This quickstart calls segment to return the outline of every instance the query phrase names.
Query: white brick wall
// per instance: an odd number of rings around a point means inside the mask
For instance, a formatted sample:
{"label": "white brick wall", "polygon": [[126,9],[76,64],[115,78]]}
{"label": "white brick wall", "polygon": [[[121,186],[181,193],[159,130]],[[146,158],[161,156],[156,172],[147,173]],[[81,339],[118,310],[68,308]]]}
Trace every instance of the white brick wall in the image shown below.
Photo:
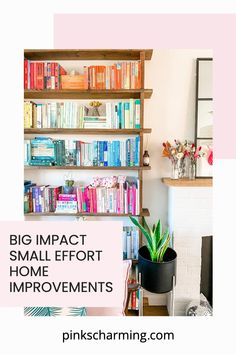
{"label": "white brick wall", "polygon": [[[174,236],[174,248],[177,253],[177,282],[175,290],[175,316],[180,316],[185,315],[186,307],[191,300],[199,298],[200,292],[201,253],[201,236],[213,235],[212,228],[212,188],[198,187],[170,187],[168,191],[168,221],[170,229]],[[170,298],[168,295],[168,309]]]}

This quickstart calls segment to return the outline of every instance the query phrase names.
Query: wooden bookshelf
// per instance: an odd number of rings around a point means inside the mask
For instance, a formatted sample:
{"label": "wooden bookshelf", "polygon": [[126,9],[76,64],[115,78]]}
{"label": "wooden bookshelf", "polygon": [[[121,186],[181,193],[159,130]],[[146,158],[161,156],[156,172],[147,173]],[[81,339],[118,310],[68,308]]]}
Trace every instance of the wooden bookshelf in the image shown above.
{"label": "wooden bookshelf", "polygon": [[[58,213],[52,212],[40,213],[36,213],[30,212],[32,213],[26,213],[25,216],[38,216],[36,217],[45,216],[71,216],[80,217],[84,216],[91,217],[128,217],[133,215],[131,214],[126,214],[108,213]],[[134,216],[140,217],[145,216],[149,216],[150,214],[148,209],[144,208],[140,214]]]}
{"label": "wooden bookshelf", "polygon": [[28,170],[42,169],[55,170],[151,170],[151,166],[76,166],[72,165],[74,166],[25,166],[25,169]]}
{"label": "wooden bookshelf", "polygon": [[170,187],[212,187],[213,185],[213,179],[211,178],[202,178],[188,179],[186,178],[180,179],[162,178],[162,182],[166,185]]}
{"label": "wooden bookshelf", "polygon": [[[82,49],[65,50],[57,49],[46,49],[34,50],[28,49],[24,51],[24,57],[29,60],[40,61],[65,61],[69,60],[76,61],[100,61],[98,60],[125,61],[140,60],[141,64],[141,89],[101,90],[64,90],[60,89],[54,90],[24,90],[24,98],[27,100],[50,100],[54,99],[58,100],[101,99],[107,100],[118,99],[140,99],[140,129],[87,129],[61,128],[23,129],[26,135],[34,134],[41,135],[45,134],[88,135],[139,135],[140,139],[140,153],[139,158],[140,162],[140,166],[136,167],[106,167],[100,166],[96,167],[92,166],[34,166],[26,167],[26,170],[33,170],[38,171],[42,169],[53,170],[118,170],[134,170],[138,176],[139,180],[139,188],[140,214],[135,216],[141,221],[143,216],[149,217],[150,214],[148,209],[143,208],[143,171],[150,170],[150,166],[143,166],[144,134],[152,133],[150,128],[144,128],[144,105],[145,99],[150,99],[153,93],[153,89],[145,89],[145,61],[151,60],[153,51],[150,49],[98,49],[94,50]],[[74,214],[62,213],[27,213],[25,218],[46,216],[53,217],[67,216],[80,217],[128,217],[130,214],[104,213],[78,213]],[[137,260],[133,260],[133,264],[137,264]],[[141,232],[139,237],[141,245]]]}
{"label": "wooden bookshelf", "polygon": [[110,90],[72,90],[74,89],[68,90],[63,89],[59,90],[24,90],[24,98],[29,100],[36,99],[121,99],[140,98],[140,95],[143,94],[145,99],[151,98],[153,90],[149,89],[132,89]]}
{"label": "wooden bookshelf", "polygon": [[134,135],[147,134],[151,133],[152,129],[148,128],[138,129],[91,129],[80,128],[82,129],[76,128],[27,128],[29,129],[24,129],[24,134],[65,134],[73,135],[77,134],[80,135]]}
{"label": "wooden bookshelf", "polygon": [[145,56],[145,60],[151,60],[152,55],[153,51],[152,49],[97,49],[95,50],[91,49],[77,50],[73,49],[61,50],[60,49],[38,50],[26,49],[24,52],[24,57],[30,60],[40,61],[43,60],[54,60],[58,61],[63,60],[97,60],[95,61],[102,60],[139,60],[141,51]]}

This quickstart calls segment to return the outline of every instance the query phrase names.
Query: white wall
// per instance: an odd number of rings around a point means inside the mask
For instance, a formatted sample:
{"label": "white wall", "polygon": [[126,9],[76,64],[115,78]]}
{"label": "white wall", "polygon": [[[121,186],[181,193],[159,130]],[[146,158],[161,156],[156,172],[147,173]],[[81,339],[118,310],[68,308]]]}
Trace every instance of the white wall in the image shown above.
{"label": "white wall", "polygon": [[[143,194],[144,198],[143,205],[149,208],[150,212],[150,216],[147,220],[151,225],[161,217],[163,224],[167,223],[167,207],[168,202],[167,187],[162,184],[161,179],[164,176],[168,177],[170,174],[170,161],[166,158],[161,157],[162,151],[162,142],[175,139],[194,139],[195,115],[195,82],[196,58],[201,57],[212,57],[212,50],[193,50],[171,49],[169,50],[154,50],[152,60],[146,63],[146,77],[145,88],[153,88],[153,94],[151,99],[145,101],[145,127],[152,127],[152,133],[148,139],[148,149],[150,157],[151,171],[144,172]],[[161,305],[166,303],[166,295],[148,294],[150,304],[159,304]],[[147,144],[147,135],[145,138]]]}
{"label": "white wall", "polygon": [[152,60],[146,63],[146,88],[153,88],[153,94],[151,99],[145,101],[145,127],[152,127],[152,133],[149,137],[148,146],[152,168],[151,171],[144,172],[144,206],[149,208],[151,215],[148,222],[153,223],[160,217],[165,225],[167,218],[167,188],[160,182],[163,176],[168,177],[170,174],[170,161],[166,158],[161,157],[162,151],[162,142],[175,139],[194,139],[195,109],[195,61],[197,57],[212,57],[212,50],[189,50],[175,49],[173,50],[154,50]]}

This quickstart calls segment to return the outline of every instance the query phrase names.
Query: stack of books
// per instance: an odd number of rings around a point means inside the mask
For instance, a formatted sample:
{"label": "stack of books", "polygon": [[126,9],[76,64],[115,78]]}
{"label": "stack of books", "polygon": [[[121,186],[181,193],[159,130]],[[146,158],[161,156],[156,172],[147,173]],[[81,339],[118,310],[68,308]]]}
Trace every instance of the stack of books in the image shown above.
{"label": "stack of books", "polygon": [[55,150],[55,145],[52,139],[51,138],[43,137],[36,137],[35,139],[29,140],[25,140],[24,143],[24,161],[25,165],[38,166],[50,166],[55,165],[57,156],[56,157]]}
{"label": "stack of books", "polygon": [[108,90],[110,89],[114,90],[125,89],[141,89],[141,61],[133,61],[131,62],[123,62],[115,63],[112,65],[101,65],[84,67],[84,75],[88,83],[88,87],[91,89],[96,90],[96,89],[100,90],[104,89]]}
{"label": "stack of books", "polygon": [[24,89],[32,90],[57,89],[69,88],[74,89],[108,90],[131,89],[141,89],[141,61],[128,61],[116,63],[112,65],[100,65],[84,66],[80,73],[79,73],[78,69],[75,75],[68,75],[65,69],[57,62],[42,62],[32,61],[25,59],[24,62]]}
{"label": "stack of books", "polygon": [[34,185],[29,188],[29,208],[28,212],[39,213],[51,212],[55,212],[57,204],[58,197],[59,195],[62,191],[62,186],[56,186],[42,185],[38,186]]}
{"label": "stack of books", "polygon": [[125,167],[139,166],[140,146],[140,136],[124,140],[102,141],[97,141],[87,142],[72,140],[53,139],[46,137],[37,137],[31,140],[28,139],[24,141],[24,161],[25,165],[36,166],[93,166],[116,167],[127,166]]}
{"label": "stack of books", "polygon": [[25,191],[27,188],[28,197],[28,204],[25,212],[43,213],[47,212],[82,213],[105,213],[126,214],[139,215],[139,180],[135,177],[131,177],[119,176],[116,185],[112,187],[104,186],[92,186],[91,184],[83,187],[74,187],[74,194],[63,195],[63,186],[38,185],[32,184],[30,180],[28,187],[25,186]]}
{"label": "stack of books", "polygon": [[139,232],[137,228],[132,226],[127,226],[123,227],[123,259],[138,259],[139,239]]}
{"label": "stack of books", "polygon": [[118,182],[116,186],[112,187],[100,186],[95,187],[91,186],[77,187],[76,190],[78,205],[78,211],[84,213],[105,213],[126,214],[139,215],[140,210],[139,205],[139,179],[135,177],[125,177],[125,180]]}
{"label": "stack of books", "polygon": [[25,59],[24,62],[24,89],[32,90],[57,89],[61,88],[61,76],[68,74],[65,70],[59,63],[55,62],[33,62],[29,60]]}
{"label": "stack of books", "polygon": [[131,129],[133,128],[140,129],[140,99],[129,99],[129,100],[117,102],[110,102],[102,103],[98,109],[99,115],[94,115],[90,106],[70,101],[64,102],[36,103],[28,101],[24,101],[24,128],[80,128],[105,129],[103,128],[112,129]]}

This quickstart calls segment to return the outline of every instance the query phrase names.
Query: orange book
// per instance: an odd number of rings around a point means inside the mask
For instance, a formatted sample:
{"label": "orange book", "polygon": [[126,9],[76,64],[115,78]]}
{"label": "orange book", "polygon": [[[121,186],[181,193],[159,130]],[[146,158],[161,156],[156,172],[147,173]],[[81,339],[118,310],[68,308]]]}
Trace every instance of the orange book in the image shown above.
{"label": "orange book", "polygon": [[89,69],[89,73],[90,85],[90,89],[96,89],[96,67],[94,66],[90,66]]}
{"label": "orange book", "polygon": [[84,89],[88,90],[89,86],[89,68],[86,66],[84,66]]}
{"label": "orange book", "polygon": [[141,87],[141,65],[140,61],[138,62],[136,62],[135,78],[136,79],[135,82],[135,89],[140,89]]}
{"label": "orange book", "polygon": [[100,90],[101,88],[102,90],[102,67],[100,66],[96,66],[96,89]]}
{"label": "orange book", "polygon": [[115,88],[120,89],[121,89],[121,65],[122,64],[118,63],[116,65],[116,85],[117,87]]}
{"label": "orange book", "polygon": [[116,89],[117,86],[116,81],[116,66],[114,63],[112,66],[111,79],[112,86],[111,84],[111,89]]}
{"label": "orange book", "polygon": [[127,64],[126,62],[126,88],[128,89],[132,88],[130,87],[130,83],[131,79],[130,81],[131,70],[130,65],[131,67],[130,63],[131,64],[129,61]]}

